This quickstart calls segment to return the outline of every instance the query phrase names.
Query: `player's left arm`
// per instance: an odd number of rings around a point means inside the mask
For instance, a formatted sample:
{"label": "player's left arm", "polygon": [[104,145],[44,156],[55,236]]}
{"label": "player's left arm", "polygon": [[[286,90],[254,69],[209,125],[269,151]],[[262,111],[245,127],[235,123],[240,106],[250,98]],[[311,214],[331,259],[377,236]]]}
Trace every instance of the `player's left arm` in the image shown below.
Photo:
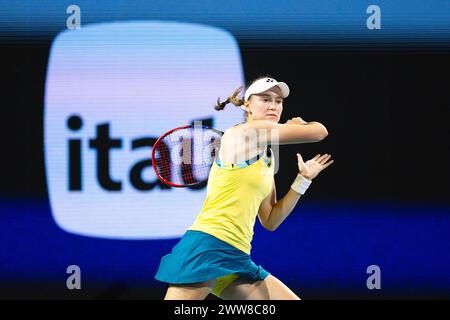
{"label": "player's left arm", "polygon": [[276,198],[276,194],[275,179],[273,182],[272,192],[261,202],[258,212],[259,219],[264,228],[270,231],[274,231],[289,215],[293,211],[301,196],[306,184],[306,189],[310,182],[323,170],[334,162],[329,154],[321,155],[317,155],[312,159],[304,163],[300,154],[297,154],[298,160],[299,173],[296,179],[286,195],[278,202]]}
{"label": "player's left arm", "polygon": [[272,190],[271,194],[264,199],[261,203],[258,212],[258,217],[260,221],[264,228],[270,231],[274,231],[287,217],[292,211],[299,200],[301,196],[300,194],[291,189],[288,192],[280,201],[276,201],[276,192],[275,181],[274,181]]}
{"label": "player's left arm", "polygon": [[275,180],[273,177],[273,181],[271,193],[261,202],[258,212],[258,216],[259,220],[263,227],[269,230],[268,226],[268,222],[270,215],[271,212],[274,206],[276,205],[277,201],[275,181]]}

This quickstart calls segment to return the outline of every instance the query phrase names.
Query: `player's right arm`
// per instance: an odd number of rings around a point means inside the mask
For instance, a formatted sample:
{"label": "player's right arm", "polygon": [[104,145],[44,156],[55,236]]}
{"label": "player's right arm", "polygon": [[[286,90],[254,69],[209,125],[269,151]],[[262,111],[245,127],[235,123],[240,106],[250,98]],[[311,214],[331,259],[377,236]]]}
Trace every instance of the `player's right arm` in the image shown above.
{"label": "player's right arm", "polygon": [[318,122],[310,122],[303,124],[289,123],[281,124],[266,120],[253,120],[255,121],[247,122],[243,127],[244,135],[253,136],[258,136],[258,145],[263,146],[269,144],[276,144],[283,145],[288,144],[311,143],[323,140],[328,134],[328,132],[324,125]]}

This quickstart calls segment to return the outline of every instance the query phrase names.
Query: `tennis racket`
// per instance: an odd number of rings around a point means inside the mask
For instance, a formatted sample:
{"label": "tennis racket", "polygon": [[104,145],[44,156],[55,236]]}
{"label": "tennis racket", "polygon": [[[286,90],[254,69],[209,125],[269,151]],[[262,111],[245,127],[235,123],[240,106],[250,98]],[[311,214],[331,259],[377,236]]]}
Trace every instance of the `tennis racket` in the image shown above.
{"label": "tennis racket", "polygon": [[203,125],[187,125],[175,128],[165,133],[158,138],[152,149],[152,164],[157,177],[166,184],[175,187],[202,187],[206,185],[211,167],[220,146],[220,143],[223,132],[219,130]]}

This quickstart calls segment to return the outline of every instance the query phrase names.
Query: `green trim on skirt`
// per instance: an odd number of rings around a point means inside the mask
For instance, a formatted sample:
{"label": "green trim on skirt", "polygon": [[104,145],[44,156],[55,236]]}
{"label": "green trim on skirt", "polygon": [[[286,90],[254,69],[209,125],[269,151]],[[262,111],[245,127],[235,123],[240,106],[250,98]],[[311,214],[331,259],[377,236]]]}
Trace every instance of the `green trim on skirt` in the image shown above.
{"label": "green trim on skirt", "polygon": [[241,277],[245,278],[252,282],[265,279],[270,273],[261,267],[256,265],[251,259],[249,255],[225,242],[211,235],[201,231],[187,230],[179,242],[173,248],[171,253],[162,257],[155,279],[172,284],[182,284],[202,282],[214,279],[231,274],[237,274]]}

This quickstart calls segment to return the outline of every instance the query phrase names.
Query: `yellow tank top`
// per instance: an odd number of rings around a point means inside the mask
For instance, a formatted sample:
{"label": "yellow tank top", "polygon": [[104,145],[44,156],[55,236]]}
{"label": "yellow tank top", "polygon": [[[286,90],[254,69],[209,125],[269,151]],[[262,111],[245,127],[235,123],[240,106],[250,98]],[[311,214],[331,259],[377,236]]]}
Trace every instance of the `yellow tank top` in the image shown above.
{"label": "yellow tank top", "polygon": [[230,164],[224,164],[214,161],[209,174],[207,186],[207,195],[201,211],[192,225],[187,229],[201,231],[212,235],[250,255],[254,226],[259,207],[263,199],[269,195],[272,189],[275,164],[271,150],[268,146],[262,156],[250,164],[246,163],[234,165]]}

